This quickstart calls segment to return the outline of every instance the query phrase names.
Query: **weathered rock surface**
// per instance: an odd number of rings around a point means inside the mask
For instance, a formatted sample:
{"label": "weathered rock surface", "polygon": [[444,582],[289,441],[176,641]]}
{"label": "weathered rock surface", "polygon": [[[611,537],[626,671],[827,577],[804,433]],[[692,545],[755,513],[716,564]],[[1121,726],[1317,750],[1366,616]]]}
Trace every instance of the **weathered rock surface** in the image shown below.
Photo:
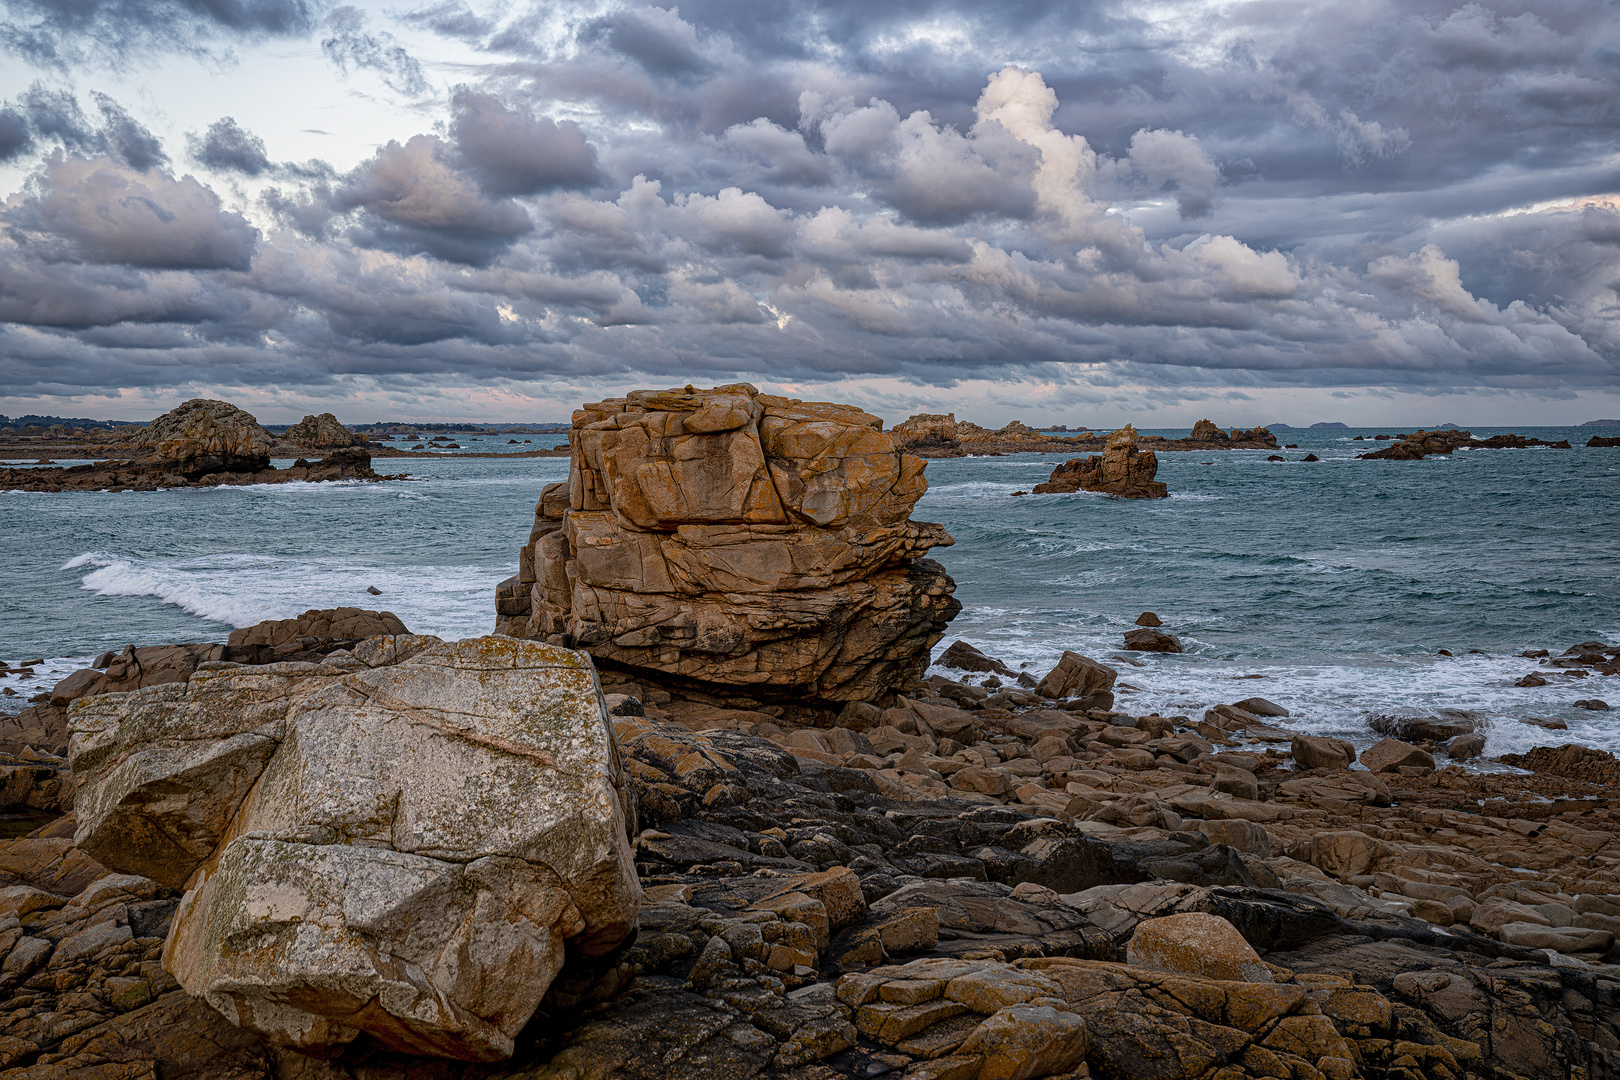
{"label": "weathered rock surface", "polygon": [[379,636],[402,636],[410,633],[401,620],[391,612],[344,607],[331,609],[311,609],[294,618],[282,620],[267,620],[250,627],[233,630],[228,637],[227,653],[219,658],[242,662],[260,662],[273,658],[277,660],[318,660],[323,655],[342,649],[350,649],[364,639]]}
{"label": "weathered rock surface", "polygon": [[851,407],[782,399],[741,384],[711,390],[642,391],[585,407],[574,416],[570,482],[545,489],[515,578],[497,592],[497,630],[510,635],[568,642],[607,663],[716,691],[832,702],[869,700],[921,678],[931,648],[960,607],[944,569],[921,555],[952,540],[939,525],[909,521],[910,509],[926,488],[922,459],[901,452],[878,419]]}
{"label": "weathered rock surface", "polygon": [[159,417],[129,441],[145,449],[147,462],[165,464],[184,477],[195,480],[212,473],[252,473],[268,467],[273,438],[250,414],[227,402],[209,399],[192,399]]}
{"label": "weathered rock surface", "polygon": [[1073,459],[1058,466],[1047,482],[1038,485],[1033,489],[1036,494],[1073,492],[1079,490],[1099,492],[1129,499],[1163,498],[1168,496],[1167,485],[1154,480],[1157,464],[1154,453],[1137,451],[1137,434],[1130,424],[1108,436],[1106,447],[1102,455],[1083,459]]}
{"label": "weathered rock surface", "polygon": [[374,637],[321,663],[205,664],[188,682],[78,700],[70,709],[78,849],[111,868],[184,890],[164,952],[164,963],[183,986],[239,1025],[288,1046],[326,1054],[365,1035],[385,1049],[485,1061],[505,1059],[570,952],[587,957],[606,955],[633,932],[640,896],[626,836],[631,812],[598,683],[588,660],[571,651],[503,637],[447,644],[420,637]]}
{"label": "weathered rock surface", "polygon": [[365,441],[340,423],[332,413],[327,412],[317,415],[306,415],[301,422],[289,428],[283,435],[283,440],[295,445],[318,449],[335,449],[359,445]]}
{"label": "weathered rock surface", "polygon": [[1128,631],[1124,635],[1125,648],[1134,651],[1181,653],[1183,649],[1180,639],[1174,635],[1148,627],[1139,627]]}
{"label": "weathered rock surface", "polygon": [[906,451],[921,457],[962,457],[966,452],[958,438],[959,431],[955,413],[947,414],[916,414],[894,427],[889,433],[897,445]]}

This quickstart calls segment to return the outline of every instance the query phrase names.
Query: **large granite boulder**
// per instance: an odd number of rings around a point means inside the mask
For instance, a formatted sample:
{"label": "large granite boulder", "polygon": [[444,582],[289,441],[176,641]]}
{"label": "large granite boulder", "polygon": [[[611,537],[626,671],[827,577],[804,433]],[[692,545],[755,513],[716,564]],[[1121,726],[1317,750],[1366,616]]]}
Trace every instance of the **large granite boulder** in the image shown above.
{"label": "large granite boulder", "polygon": [[184,890],[164,951],[164,964],[182,986],[243,1027],[300,1050],[326,1054],[364,1035],[383,1049],[480,1061],[504,1060],[564,962],[564,955],[604,956],[635,928],[641,896],[626,832],[632,813],[601,691],[589,658],[573,651],[504,637],[451,642],[405,636],[372,638],[321,663],[207,664],[187,682],[76,701],[70,710],[77,848],[109,868]]}
{"label": "large granite boulder", "polygon": [[331,412],[317,415],[307,415],[297,424],[288,429],[284,436],[284,441],[301,446],[318,449],[335,449],[359,445],[363,440],[340,423]]}
{"label": "large granite boulder", "polygon": [[212,473],[251,473],[267,468],[270,462],[272,436],[249,414],[230,403],[209,399],[192,399],[156,419],[129,441],[145,451],[144,461],[166,464],[182,476],[193,479]]}
{"label": "large granite boulder", "polygon": [[612,664],[713,690],[829,702],[868,700],[920,678],[948,621],[960,610],[950,576],[924,553],[953,542],[940,525],[910,521],[908,512],[926,489],[922,459],[902,452],[878,419],[854,407],[784,399],[737,384],[710,390],[643,391],[583,407],[572,418],[570,481],[544,489],[516,577],[497,590],[497,632],[571,643]]}
{"label": "large granite boulder", "polygon": [[1154,453],[1137,451],[1137,434],[1133,426],[1127,425],[1109,435],[1103,455],[1072,459],[1057,466],[1048,481],[1034,487],[1035,494],[1068,493],[1080,490],[1099,492],[1129,499],[1164,498],[1168,495],[1167,485],[1154,480],[1158,463]]}

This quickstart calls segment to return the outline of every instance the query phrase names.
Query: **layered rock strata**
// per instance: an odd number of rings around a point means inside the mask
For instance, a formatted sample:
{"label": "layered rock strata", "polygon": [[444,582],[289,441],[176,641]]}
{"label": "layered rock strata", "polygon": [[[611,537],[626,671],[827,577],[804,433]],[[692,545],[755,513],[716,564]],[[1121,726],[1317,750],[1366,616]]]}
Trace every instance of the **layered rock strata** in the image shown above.
{"label": "layered rock strata", "polygon": [[1127,499],[1164,498],[1168,496],[1167,485],[1155,480],[1157,465],[1155,453],[1137,450],[1137,434],[1131,424],[1109,435],[1103,455],[1081,459],[1072,459],[1057,466],[1048,481],[1034,487],[1035,494],[1068,493],[1080,490],[1099,492]]}
{"label": "layered rock strata", "polygon": [[959,609],[952,580],[925,552],[953,542],[940,525],[909,520],[909,511],[926,489],[922,459],[902,452],[881,429],[881,420],[852,407],[784,399],[739,384],[710,390],[641,391],[584,407],[573,416],[570,481],[545,488],[516,575],[497,591],[497,632],[574,644],[606,663],[713,690],[837,702],[872,699],[920,678],[932,646]]}
{"label": "layered rock strata", "polygon": [[365,1035],[378,1048],[487,1062],[506,1058],[569,954],[607,955],[634,931],[640,896],[625,832],[633,819],[598,682],[588,657],[548,645],[495,637],[445,644],[434,638],[383,635],[323,660],[248,666],[207,663],[187,682],[77,700],[69,712],[78,850],[107,868],[183,891],[163,953],[163,964],[189,993],[202,998],[236,1024],[286,1046],[326,1055]]}

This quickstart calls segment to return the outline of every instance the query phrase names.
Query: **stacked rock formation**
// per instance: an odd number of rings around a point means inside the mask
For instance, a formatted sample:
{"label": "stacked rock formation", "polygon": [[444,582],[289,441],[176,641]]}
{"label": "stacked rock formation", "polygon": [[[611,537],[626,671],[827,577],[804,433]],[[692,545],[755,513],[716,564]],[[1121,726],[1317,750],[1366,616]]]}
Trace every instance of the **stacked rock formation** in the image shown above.
{"label": "stacked rock formation", "polygon": [[611,664],[719,691],[830,702],[869,700],[919,679],[947,622],[960,610],[950,576],[924,553],[953,542],[940,525],[909,520],[909,510],[926,489],[922,459],[901,452],[876,418],[852,407],[784,399],[738,384],[710,390],[641,391],[584,407],[573,416],[570,481],[544,489],[517,575],[497,590],[497,632],[572,644]]}
{"label": "stacked rock formation", "polygon": [[1165,498],[1168,494],[1167,485],[1154,480],[1157,464],[1155,453],[1137,451],[1137,434],[1133,426],[1127,425],[1109,435],[1103,455],[1081,459],[1072,459],[1055,468],[1048,482],[1037,485],[1034,490],[1037,494],[1073,492],[1077,490],[1100,492],[1128,499]]}
{"label": "stacked rock formation", "polygon": [[254,472],[269,467],[273,437],[249,414],[230,403],[209,399],[192,399],[156,419],[130,441],[147,451],[145,460],[165,464],[190,480],[212,473],[231,472]]}
{"label": "stacked rock formation", "polygon": [[300,446],[316,449],[334,449],[358,445],[364,441],[340,423],[331,412],[326,412],[318,415],[306,415],[300,423],[289,428],[283,436],[284,441]]}
{"label": "stacked rock formation", "polygon": [[374,637],[321,663],[209,664],[182,683],[81,699],[71,710],[77,849],[110,869],[184,891],[163,952],[164,965],[188,992],[204,999],[237,1025],[283,1045],[326,1055],[364,1035],[384,1050],[483,1061],[504,1060],[569,954],[588,957],[609,953],[633,932],[641,896],[626,832],[633,822],[599,685],[589,660],[572,651],[504,637],[447,643],[423,636]]}

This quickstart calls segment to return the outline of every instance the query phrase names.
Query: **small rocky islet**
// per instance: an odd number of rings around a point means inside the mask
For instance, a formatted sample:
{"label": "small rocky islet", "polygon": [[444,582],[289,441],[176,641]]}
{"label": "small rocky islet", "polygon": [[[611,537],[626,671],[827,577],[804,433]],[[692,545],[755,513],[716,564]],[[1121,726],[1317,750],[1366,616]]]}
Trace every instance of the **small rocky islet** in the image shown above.
{"label": "small rocky islet", "polygon": [[[0,847],[0,1068],[17,1080],[169,1078],[862,1078],[1593,1078],[1620,1075],[1620,924],[1620,761],[1581,746],[1543,747],[1484,771],[1452,763],[1482,754],[1489,734],[1467,713],[1370,717],[1371,747],[1296,731],[1287,705],[1252,696],[1190,716],[1136,715],[1116,707],[1117,669],[1071,651],[1048,673],[1017,670],[959,640],[928,661],[956,611],[951,577],[927,555],[951,538],[908,514],[925,485],[921,463],[858,410],[773,398],[741,385],[632,394],[576,413],[569,483],[543,491],[514,576],[499,589],[495,635],[453,643],[414,634],[393,614],[341,607],[235,631],[225,644],[127,648],[64,680],[0,729],[7,807],[50,820]],[[1595,687],[1620,671],[1620,647],[1594,641],[1533,659],[1544,685]],[[1123,644],[1142,653],[1181,645],[1147,612]]]}
{"label": "small rocky islet", "polygon": [[[329,413],[307,417],[278,440],[257,423],[254,417],[229,402],[193,398],[135,432],[121,448],[135,455],[66,467],[0,468],[0,490],[59,491],[149,491],[158,489],[294,482],[400,479],[378,475],[371,467],[371,451]],[[273,455],[294,456],[310,450],[327,451],[315,462],[296,456],[293,465],[279,469],[270,463]]]}

